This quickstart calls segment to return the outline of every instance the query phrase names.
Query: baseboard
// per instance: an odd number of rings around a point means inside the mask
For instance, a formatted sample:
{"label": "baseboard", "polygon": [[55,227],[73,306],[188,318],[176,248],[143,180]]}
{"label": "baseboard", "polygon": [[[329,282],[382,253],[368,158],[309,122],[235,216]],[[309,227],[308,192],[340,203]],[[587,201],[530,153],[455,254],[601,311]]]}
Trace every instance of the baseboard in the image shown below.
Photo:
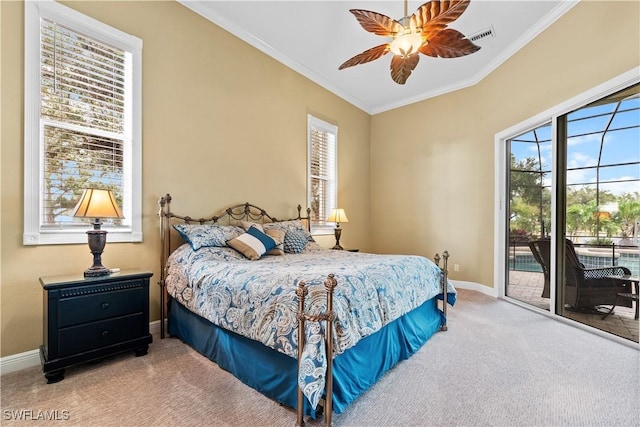
{"label": "baseboard", "polygon": [[496,298],[498,297],[498,293],[496,288],[491,288],[487,286],[478,283],[465,281],[461,281],[450,279],[450,281],[456,289],[467,289],[477,291],[483,294]]}
{"label": "baseboard", "polygon": [[[40,360],[39,349],[36,349],[21,353],[0,358],[0,375],[4,375],[9,373],[18,371],[40,365],[41,364]],[[159,336],[160,332],[160,320],[150,322],[149,327],[150,332],[152,335]]]}
{"label": "baseboard", "polygon": [[0,375],[4,375],[13,372],[40,365],[40,361],[39,350],[31,350],[26,352],[25,352],[0,358]]}

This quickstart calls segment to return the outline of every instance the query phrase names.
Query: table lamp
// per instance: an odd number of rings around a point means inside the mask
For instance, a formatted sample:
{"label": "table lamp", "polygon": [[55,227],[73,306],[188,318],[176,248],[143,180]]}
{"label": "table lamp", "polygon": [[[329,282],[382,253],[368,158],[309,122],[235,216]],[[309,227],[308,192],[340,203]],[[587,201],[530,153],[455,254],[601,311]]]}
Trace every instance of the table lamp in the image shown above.
{"label": "table lamp", "polygon": [[343,250],[343,246],[340,246],[340,242],[341,233],[342,229],[340,227],[340,223],[347,223],[348,219],[345,213],[344,209],[338,208],[334,208],[331,212],[328,218],[327,217],[327,222],[336,222],[336,227],[334,231],[335,235],[336,243],[332,249],[337,250]]}
{"label": "table lamp", "polygon": [[101,258],[106,242],[106,237],[107,231],[101,229],[102,223],[99,218],[124,218],[123,214],[118,206],[113,194],[110,190],[91,189],[85,189],[79,201],[74,210],[73,216],[79,218],[94,218],[93,229],[87,231],[89,248],[93,256],[93,265],[83,273],[85,277],[92,277],[110,275],[110,270],[103,266],[101,262]]}

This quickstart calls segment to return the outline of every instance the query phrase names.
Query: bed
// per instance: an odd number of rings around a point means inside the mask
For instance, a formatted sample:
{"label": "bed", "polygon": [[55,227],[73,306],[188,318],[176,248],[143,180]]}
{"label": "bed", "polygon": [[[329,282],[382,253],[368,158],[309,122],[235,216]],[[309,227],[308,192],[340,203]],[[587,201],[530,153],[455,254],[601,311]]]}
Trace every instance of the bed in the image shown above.
{"label": "bed", "polygon": [[[280,221],[261,208],[248,203],[233,206],[210,218],[195,218],[174,214],[171,209],[172,197],[168,194],[159,201],[161,243],[161,319],[168,318],[168,335],[180,339],[251,387],[274,400],[297,410],[297,425],[304,425],[304,416],[315,418],[324,413],[327,425],[331,425],[332,413],[340,413],[391,368],[417,351],[435,332],[446,329],[446,306],[455,304],[456,292],[447,278],[447,252],[443,253],[444,266],[423,257],[403,255],[381,255],[324,249],[317,244],[309,232],[309,209],[303,217],[300,205],[296,217]],[[161,339],[165,336],[165,323],[161,321]]]}

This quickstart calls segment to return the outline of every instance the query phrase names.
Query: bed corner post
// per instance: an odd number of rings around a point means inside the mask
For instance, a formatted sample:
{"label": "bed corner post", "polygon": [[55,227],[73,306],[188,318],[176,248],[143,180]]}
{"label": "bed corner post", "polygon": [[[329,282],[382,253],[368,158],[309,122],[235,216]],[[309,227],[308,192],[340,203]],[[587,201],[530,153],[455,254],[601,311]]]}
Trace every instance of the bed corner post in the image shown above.
{"label": "bed corner post", "polygon": [[440,261],[441,257],[438,253],[434,257],[435,264],[439,267],[442,272],[442,280],[441,285],[442,283],[443,306],[444,322],[440,329],[442,331],[447,331],[447,321],[446,317],[447,313],[447,294],[448,272],[448,262],[449,254],[447,250],[445,250],[442,255],[443,263],[443,267],[440,267]]}
{"label": "bed corner post", "polygon": [[298,324],[298,363],[297,406],[297,418],[296,427],[301,427],[305,426],[303,417],[304,411],[304,396],[299,381],[299,377],[301,370],[301,363],[303,350],[305,343],[305,330],[304,328],[306,320],[317,322],[326,321],[325,336],[324,334],[327,365],[325,387],[325,402],[324,409],[325,423],[326,427],[331,427],[333,410],[332,406],[333,400],[333,375],[332,371],[333,359],[333,323],[336,317],[333,307],[333,297],[335,288],[337,284],[334,274],[329,274],[324,282],[327,303],[326,312],[315,315],[305,313],[304,308],[305,298],[308,293],[308,290],[304,281],[300,281],[296,289],[296,294],[298,298],[298,310],[297,314]]}
{"label": "bed corner post", "polygon": [[333,298],[334,292],[337,282],[333,274],[329,274],[324,283],[325,288],[327,292],[326,332],[326,355],[327,361],[326,384],[325,391],[326,395],[325,408],[325,423],[327,427],[331,427],[333,410],[332,406],[333,384],[333,375],[332,371],[333,359],[333,323],[336,317],[335,312],[333,309]]}
{"label": "bed corner post", "polygon": [[158,283],[160,290],[160,336],[162,340],[165,336],[165,327],[166,307],[167,299],[165,278],[166,280],[166,264],[169,254],[170,243],[169,236],[169,217],[171,197],[169,193],[165,196],[160,198],[158,202],[159,208],[158,214],[160,218],[160,234],[161,246],[160,279]]}
{"label": "bed corner post", "polygon": [[305,282],[300,280],[296,289],[296,294],[298,298],[298,309],[297,313],[298,327],[298,375],[296,379],[297,381],[297,416],[296,427],[304,427],[304,421],[303,417],[304,411],[304,395],[299,383],[299,375],[301,371],[301,363],[303,350],[305,343],[305,336],[304,332],[305,328],[305,315],[304,308],[305,298],[308,293]]}

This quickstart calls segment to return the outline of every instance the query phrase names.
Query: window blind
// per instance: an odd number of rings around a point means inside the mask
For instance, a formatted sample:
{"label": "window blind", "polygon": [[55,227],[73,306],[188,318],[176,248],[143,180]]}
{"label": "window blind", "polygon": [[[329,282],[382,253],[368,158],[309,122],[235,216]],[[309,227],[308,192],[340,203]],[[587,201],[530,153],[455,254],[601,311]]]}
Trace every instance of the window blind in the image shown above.
{"label": "window blind", "polygon": [[121,207],[124,188],[124,160],[125,145],[131,140],[125,135],[126,123],[126,89],[127,53],[47,19],[40,19],[41,119],[44,145],[42,172],[42,208],[41,227],[55,227],[63,225],[84,224],[72,217],[72,211],[84,188],[92,187],[112,190]]}
{"label": "window blind", "polygon": [[334,127],[312,118],[309,122],[309,192],[312,227],[325,227],[329,225],[326,221],[331,209],[335,207],[337,198],[337,188],[336,184],[337,172],[337,154],[336,149],[337,133]]}

